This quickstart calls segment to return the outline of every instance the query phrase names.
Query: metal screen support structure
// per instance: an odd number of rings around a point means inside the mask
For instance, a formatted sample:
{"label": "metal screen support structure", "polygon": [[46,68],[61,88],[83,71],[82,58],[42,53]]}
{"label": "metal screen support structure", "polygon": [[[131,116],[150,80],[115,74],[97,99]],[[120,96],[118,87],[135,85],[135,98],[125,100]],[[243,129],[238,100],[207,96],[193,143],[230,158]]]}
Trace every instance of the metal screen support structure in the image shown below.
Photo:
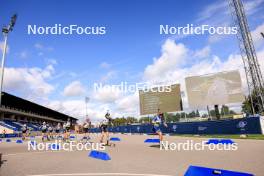
{"label": "metal screen support structure", "polygon": [[248,88],[252,109],[253,114],[257,113],[261,113],[264,112],[264,86],[263,77],[261,72],[259,63],[257,57],[250,31],[242,2],[240,1],[242,0],[228,0],[231,12],[234,22],[234,23],[237,28],[237,37],[239,42],[239,46],[244,66]]}

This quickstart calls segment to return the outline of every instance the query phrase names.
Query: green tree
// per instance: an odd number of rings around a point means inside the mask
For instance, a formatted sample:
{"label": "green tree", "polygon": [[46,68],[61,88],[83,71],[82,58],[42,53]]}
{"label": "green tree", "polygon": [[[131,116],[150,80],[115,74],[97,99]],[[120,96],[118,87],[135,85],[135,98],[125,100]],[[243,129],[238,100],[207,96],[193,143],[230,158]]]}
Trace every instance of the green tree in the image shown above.
{"label": "green tree", "polygon": [[173,114],[165,113],[164,113],[164,115],[166,122],[170,123],[168,122],[174,122],[174,115]]}
{"label": "green tree", "polygon": [[215,110],[210,110],[210,116],[212,117],[216,117],[216,113]]}
{"label": "green tree", "polygon": [[194,111],[193,111],[188,114],[188,118],[194,118],[196,116],[196,112]]}
{"label": "green tree", "polygon": [[177,122],[180,121],[181,115],[180,113],[176,113],[174,117],[175,121],[173,122]]}
{"label": "green tree", "polygon": [[180,114],[180,118],[186,119],[184,118],[186,117],[187,119],[188,115],[184,112],[183,112],[181,113]]}
{"label": "green tree", "polygon": [[151,121],[151,117],[145,116],[146,117],[142,117],[139,119],[139,123],[150,123]]}
{"label": "green tree", "polygon": [[134,117],[127,117],[126,119],[128,124],[138,123],[137,122],[139,121]]}
{"label": "green tree", "polygon": [[231,114],[230,113],[229,107],[225,105],[224,104],[221,108],[221,114],[222,116],[227,115]]}
{"label": "green tree", "polygon": [[250,98],[248,97],[246,97],[244,102],[242,104],[242,112],[246,113],[247,114],[253,114],[253,112]]}
{"label": "green tree", "polygon": [[[255,111],[255,113],[259,114],[263,113],[260,108],[256,102],[259,102],[257,101],[261,98],[257,96],[256,91],[253,90],[251,94],[252,100],[252,102],[250,96],[245,97],[245,101],[242,104],[242,112],[249,114],[253,114],[252,105],[252,103]],[[264,91],[263,89],[262,91]]]}
{"label": "green tree", "polygon": [[112,122],[114,126],[128,125],[127,124],[127,119],[125,117],[119,118],[118,117],[114,119],[113,120]]}
{"label": "green tree", "polygon": [[230,115],[235,115],[237,113],[235,111],[231,110],[229,112]]}
{"label": "green tree", "polygon": [[196,117],[200,117],[200,114],[198,108],[196,111]]}

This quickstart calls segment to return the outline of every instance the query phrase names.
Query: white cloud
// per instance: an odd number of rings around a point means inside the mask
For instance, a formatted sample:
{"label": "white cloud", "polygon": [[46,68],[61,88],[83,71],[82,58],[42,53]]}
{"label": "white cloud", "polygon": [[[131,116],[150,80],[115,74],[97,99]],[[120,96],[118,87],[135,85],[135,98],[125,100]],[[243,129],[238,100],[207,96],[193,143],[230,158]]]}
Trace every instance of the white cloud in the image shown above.
{"label": "white cloud", "polygon": [[106,62],[102,62],[100,65],[101,68],[105,69],[109,69],[111,66],[112,65]]}
{"label": "white cloud", "polygon": [[36,43],[34,46],[35,48],[41,51],[53,51],[54,49],[54,48],[49,46],[45,46],[39,43]]}
{"label": "white cloud", "polygon": [[106,87],[98,88],[97,89],[93,91],[93,98],[98,101],[104,103],[112,103],[122,97],[122,93],[119,89],[115,88],[113,88],[110,86],[104,86]]}
{"label": "white cloud", "polygon": [[182,43],[176,44],[173,40],[169,39],[163,44],[162,49],[162,54],[159,59],[155,58],[153,60],[153,64],[149,65],[145,68],[144,75],[144,79],[151,79],[157,77],[163,77],[164,73],[165,73],[170,70],[186,62],[186,55],[188,51],[188,50]]}
{"label": "white cloud", "polygon": [[50,107],[50,108],[63,113],[71,115],[75,117],[81,117],[85,115],[85,102],[80,100],[68,100],[62,101],[54,100],[56,101],[52,101],[48,102],[47,106]]}
{"label": "white cloud", "polygon": [[208,43],[211,44],[215,43],[222,40],[223,39],[227,37],[228,37],[228,35],[224,35],[214,34],[213,35],[209,35],[208,39]]}
{"label": "white cloud", "polygon": [[264,45],[264,39],[260,33],[263,32],[264,34],[264,23],[256,27],[256,29],[251,32],[252,38],[256,47],[256,48],[260,47]]}
{"label": "white cloud", "polygon": [[131,116],[131,114],[135,115],[139,114],[139,96],[138,92],[133,93],[135,94],[128,95],[121,98],[116,101],[116,108],[120,113],[120,111],[128,115],[130,114]]}
{"label": "white cloud", "polygon": [[[230,7],[227,1],[217,0],[219,1],[214,1],[214,2],[208,5],[200,12],[196,21],[201,24],[207,24],[215,26],[227,26],[234,23],[233,22],[233,21],[230,10]],[[263,9],[263,6],[264,0],[253,0],[255,1],[249,0],[245,0],[247,1],[242,1],[245,11],[246,15],[250,16],[251,15],[255,14]]]}
{"label": "white cloud", "polygon": [[43,70],[42,74],[43,78],[51,78],[52,74],[56,73],[55,72],[55,70],[53,66],[54,65],[49,64],[49,66],[48,64],[44,70]]}
{"label": "white cloud", "polygon": [[[201,61],[202,63],[202,59],[209,59],[210,57],[211,51],[210,46],[205,46],[204,48],[194,51],[188,49],[185,45],[180,43],[178,44],[171,40],[172,39],[167,39],[163,45],[162,48],[162,52],[160,57],[154,59],[152,64],[148,65],[145,69],[144,74],[144,80],[151,81],[175,81],[175,75],[179,74],[181,69],[186,70],[185,66],[187,63],[189,68],[191,64],[196,64],[196,62],[198,66]],[[176,74],[174,71],[177,70]]]}
{"label": "white cloud", "polygon": [[203,49],[195,51],[194,56],[194,57],[201,58],[205,58],[209,56],[211,51],[210,47],[208,46],[204,47]]}
{"label": "white cloud", "polygon": [[37,97],[44,97],[51,93],[54,89],[53,85],[52,85],[47,82],[48,77],[49,79],[54,71],[54,70],[51,69],[52,66],[48,66],[44,69],[38,68],[37,67],[29,68],[15,68],[9,67],[5,68],[4,83],[4,90],[11,91],[16,91],[21,92],[26,96],[34,95]]}
{"label": "white cloud", "polygon": [[264,0],[257,0],[251,1],[253,0],[246,0],[248,1],[244,1],[244,4],[245,12],[247,15],[251,15],[262,9],[264,4]]}
{"label": "white cloud", "polygon": [[108,72],[103,76],[102,76],[100,80],[101,82],[105,82],[110,80],[116,77],[117,76],[117,72],[113,70],[112,70]]}
{"label": "white cloud", "polygon": [[[208,24],[212,25],[221,24],[224,22],[226,18],[226,14],[227,14],[229,9],[227,1],[219,1],[212,3],[207,6],[200,12],[196,21],[204,24]],[[221,14],[222,18],[218,18]],[[223,18],[224,16],[224,20]]]}
{"label": "white cloud", "polygon": [[[196,20],[196,23],[201,24],[199,25],[204,24],[214,26],[234,26],[233,18],[232,18],[230,6],[229,7],[228,1],[215,1],[204,8],[199,14]],[[245,13],[247,17],[247,18],[256,16],[260,16],[260,12],[264,10],[264,5],[263,7],[264,0],[255,0],[253,1],[249,0],[245,0],[247,1],[242,1],[245,9]],[[224,38],[229,37],[229,35],[220,35],[214,34],[216,35],[209,35],[208,40],[209,44],[214,43],[220,41]]]}
{"label": "white cloud", "polygon": [[[56,100],[50,101],[45,105],[48,106],[50,108],[72,116],[81,120],[85,118],[86,111],[85,109],[86,107],[84,99],[79,99],[81,100],[64,100],[60,101]],[[89,102],[87,105],[87,112],[89,117],[92,121],[93,122],[99,121],[103,119],[104,119],[105,112],[110,109],[112,109],[106,104],[98,104],[93,102]],[[115,118],[116,113],[112,112],[111,113]]]}
{"label": "white cloud", "polygon": [[74,81],[72,82],[64,88],[63,93],[63,95],[68,97],[75,96],[81,96],[85,94],[85,89],[83,85],[82,85],[80,81]]}

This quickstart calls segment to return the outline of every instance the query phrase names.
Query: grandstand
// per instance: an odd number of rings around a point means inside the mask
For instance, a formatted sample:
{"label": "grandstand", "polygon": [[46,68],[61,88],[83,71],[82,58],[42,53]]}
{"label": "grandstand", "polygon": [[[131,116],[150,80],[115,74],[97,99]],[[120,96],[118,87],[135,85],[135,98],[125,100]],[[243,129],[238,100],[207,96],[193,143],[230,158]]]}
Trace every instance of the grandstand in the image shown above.
{"label": "grandstand", "polygon": [[2,105],[0,108],[0,132],[1,134],[4,129],[8,135],[9,134],[19,133],[21,130],[22,125],[26,123],[31,129],[33,131],[37,131],[40,129],[40,125],[43,121],[47,122],[51,124],[55,124],[59,122],[64,123],[62,122],[66,122],[68,118],[70,118],[72,123],[72,124],[76,124],[77,120],[76,118],[67,115],[59,112],[40,105],[32,102],[4,92],[2,94]]}

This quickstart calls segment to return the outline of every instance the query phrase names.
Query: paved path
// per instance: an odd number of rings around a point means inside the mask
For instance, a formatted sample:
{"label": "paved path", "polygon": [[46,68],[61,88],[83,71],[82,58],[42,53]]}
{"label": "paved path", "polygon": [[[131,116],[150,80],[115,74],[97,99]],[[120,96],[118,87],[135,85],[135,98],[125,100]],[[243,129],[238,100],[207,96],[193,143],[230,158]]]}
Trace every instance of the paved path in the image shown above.
{"label": "paved path", "polygon": [[[190,165],[195,165],[207,167],[218,168],[251,173],[262,176],[264,172],[263,162],[264,163],[264,140],[242,140],[236,139],[238,146],[238,150],[234,151],[211,151],[207,149],[203,151],[175,151],[170,151],[161,150],[157,147],[144,143],[144,140],[148,138],[156,138],[156,136],[136,135],[124,135],[118,134],[113,136],[122,138],[120,142],[116,142],[116,147],[107,147],[106,151],[111,157],[110,161],[99,160],[88,157],[89,151],[75,151],[71,152],[63,151],[27,151],[27,143],[21,144],[0,142],[0,151],[3,155],[2,157],[3,163],[0,170],[0,176],[9,176],[13,175],[20,176],[32,175],[59,176],[69,176],[73,175],[77,176],[92,175],[120,175],[124,176],[128,175],[133,176],[158,176],[163,175],[169,176],[173,175],[182,176]],[[171,136],[165,136],[165,140],[171,143],[185,142],[191,140],[195,143],[201,142],[208,139]],[[97,142],[99,137],[96,135],[92,135],[92,141]]]}

